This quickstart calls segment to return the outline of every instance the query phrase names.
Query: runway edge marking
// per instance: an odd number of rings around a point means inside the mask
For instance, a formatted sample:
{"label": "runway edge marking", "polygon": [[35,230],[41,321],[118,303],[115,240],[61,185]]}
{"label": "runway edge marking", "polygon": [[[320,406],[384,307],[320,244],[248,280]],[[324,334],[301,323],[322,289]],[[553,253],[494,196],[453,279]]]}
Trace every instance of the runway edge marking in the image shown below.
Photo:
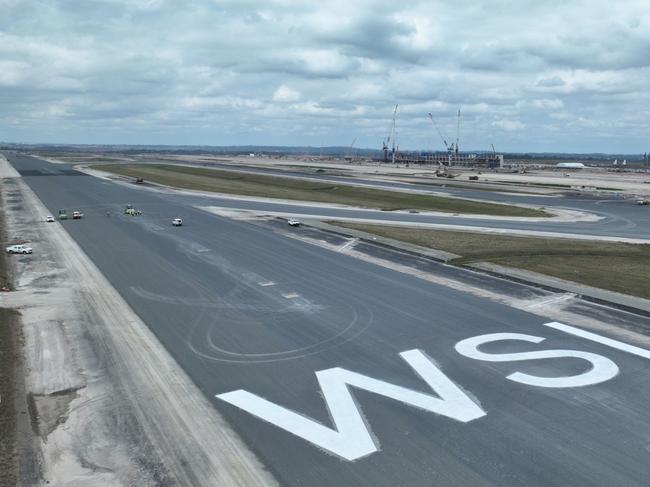
{"label": "runway edge marking", "polygon": [[592,341],[644,358],[650,359],[650,351],[642,348],[627,344],[623,342],[609,338],[575,327],[558,322],[551,322],[543,324],[545,326]]}

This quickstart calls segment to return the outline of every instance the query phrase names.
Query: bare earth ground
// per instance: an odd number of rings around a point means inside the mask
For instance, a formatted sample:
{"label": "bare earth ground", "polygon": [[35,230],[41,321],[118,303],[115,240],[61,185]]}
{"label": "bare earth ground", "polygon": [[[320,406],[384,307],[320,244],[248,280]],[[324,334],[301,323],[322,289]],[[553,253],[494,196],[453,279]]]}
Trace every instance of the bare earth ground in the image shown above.
{"label": "bare earth ground", "polygon": [[[24,390],[24,373],[22,359],[22,335],[20,325],[20,314],[15,310],[4,308],[4,292],[12,287],[12,263],[4,251],[0,253],[0,288],[4,289],[0,293],[0,486],[15,486],[20,478],[24,479],[26,484],[35,480],[35,470],[28,408]],[[4,217],[3,199],[0,194],[0,248],[4,249],[7,243],[7,235]],[[0,162],[0,179],[8,174],[2,174],[2,162]],[[0,193],[5,191],[6,185],[1,184]]]}
{"label": "bare earth ground", "polygon": [[[145,325],[114,290],[59,223],[44,224],[43,218],[48,212],[29,188],[0,161],[0,176],[11,176],[3,180],[3,198],[12,202],[5,213],[10,242],[26,241],[35,249],[32,256],[14,256],[16,275],[16,291],[3,294],[0,306],[18,309],[22,316],[27,391],[42,484],[76,486],[218,485],[231,486],[276,485],[274,480],[177,365]],[[26,478],[21,478],[21,485],[35,485]]]}
{"label": "bare earth ground", "polygon": [[[16,446],[18,412],[15,406],[16,390],[20,388],[17,383],[18,379],[19,363],[19,337],[18,332],[19,316],[16,311],[0,307],[0,485],[15,485],[17,481],[18,465],[17,444]],[[0,287],[10,284],[10,278],[7,260],[3,252],[0,256]],[[4,222],[0,213],[0,245],[5,246],[6,239],[4,229]]]}
{"label": "bare earth ground", "polygon": [[[566,171],[550,169],[536,169],[523,174],[483,171],[479,181],[490,183],[505,183],[509,186],[546,185],[560,185],[569,190],[572,186],[602,188],[640,195],[650,195],[650,173],[641,173],[608,172],[606,168],[587,168],[576,171]],[[227,158],[223,156],[165,155],[170,159],[175,158],[180,161],[197,161],[207,162],[226,159],[235,164],[248,165],[256,165],[261,167],[278,166],[310,167],[317,166],[334,170],[345,170],[352,174],[369,176],[377,175],[397,177],[412,176],[431,178],[436,167],[413,166],[408,167],[383,163],[361,162],[350,163],[341,161],[324,160],[309,160],[293,157],[278,159],[263,157],[231,156]],[[460,177],[449,182],[467,180],[468,175],[476,174],[475,171],[454,168],[454,172],[461,172]]]}
{"label": "bare earth ground", "polygon": [[15,374],[16,348],[14,330],[18,321],[15,311],[0,308],[0,378],[1,376],[0,386],[0,485],[15,485],[17,478],[16,433],[16,411],[14,406],[15,392],[15,385],[14,380]]}

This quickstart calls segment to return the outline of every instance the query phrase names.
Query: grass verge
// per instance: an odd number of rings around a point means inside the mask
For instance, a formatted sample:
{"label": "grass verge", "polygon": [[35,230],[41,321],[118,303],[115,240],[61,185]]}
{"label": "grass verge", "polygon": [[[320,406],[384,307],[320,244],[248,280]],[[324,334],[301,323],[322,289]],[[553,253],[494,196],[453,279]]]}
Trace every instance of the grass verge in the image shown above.
{"label": "grass verge", "polygon": [[97,169],[135,178],[141,177],[149,181],[179,188],[242,195],[339,204],[388,210],[408,209],[499,216],[532,217],[551,217],[544,210],[442,197],[382,190],[280,177],[233,172],[213,169],[168,165],[131,165],[100,165]]}
{"label": "grass verge", "polygon": [[650,299],[650,245],[646,245],[562,239],[550,239],[435,230],[360,224],[341,222],[329,222],[338,226],[357,230],[421,246],[453,253],[462,256],[449,262],[460,265],[477,262],[489,262],[527,270],[599,288]]}

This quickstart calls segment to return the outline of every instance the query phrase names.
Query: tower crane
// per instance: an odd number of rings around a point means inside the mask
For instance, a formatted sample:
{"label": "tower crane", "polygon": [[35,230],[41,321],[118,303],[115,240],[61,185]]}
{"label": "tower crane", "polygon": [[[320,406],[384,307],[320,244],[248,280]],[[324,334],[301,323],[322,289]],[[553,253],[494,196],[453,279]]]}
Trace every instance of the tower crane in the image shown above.
{"label": "tower crane", "polygon": [[457,134],[455,146],[455,153],[457,157],[459,153],[459,142],[460,124],[461,110],[460,106],[458,110],[457,129]]}
{"label": "tower crane", "polygon": [[396,104],[393,113],[390,134],[388,139],[392,144],[391,153],[391,157],[392,163],[395,163],[396,153],[397,149],[396,144],[396,117],[398,109],[399,104]]}
{"label": "tower crane", "polygon": [[392,161],[394,164],[397,149],[396,144],[396,116],[398,108],[398,104],[396,104],[393,113],[388,136],[382,142],[382,149],[384,156],[384,162],[388,162],[388,158],[389,144],[393,143],[392,144],[391,154],[392,156]]}

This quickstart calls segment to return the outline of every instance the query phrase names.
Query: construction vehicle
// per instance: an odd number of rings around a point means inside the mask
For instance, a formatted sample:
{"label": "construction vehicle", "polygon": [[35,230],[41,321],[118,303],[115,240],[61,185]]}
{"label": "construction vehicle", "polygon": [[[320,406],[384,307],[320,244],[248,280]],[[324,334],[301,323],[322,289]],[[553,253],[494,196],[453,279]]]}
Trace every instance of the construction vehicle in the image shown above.
{"label": "construction vehicle", "polygon": [[60,209],[58,212],[58,219],[61,220],[66,220],[67,218],[67,213],[66,209]]}
{"label": "construction vehicle", "polygon": [[436,177],[447,178],[451,179],[455,178],[459,176],[459,174],[454,174],[442,171],[436,171],[435,174]]}
{"label": "construction vehicle", "polygon": [[133,208],[133,205],[129,204],[127,204],[124,210],[124,214],[130,216],[138,216],[142,215],[142,211]]}
{"label": "construction vehicle", "polygon": [[457,177],[461,174],[459,173],[451,173],[444,164],[440,164],[439,168],[434,173],[436,177],[447,178],[451,179]]}

